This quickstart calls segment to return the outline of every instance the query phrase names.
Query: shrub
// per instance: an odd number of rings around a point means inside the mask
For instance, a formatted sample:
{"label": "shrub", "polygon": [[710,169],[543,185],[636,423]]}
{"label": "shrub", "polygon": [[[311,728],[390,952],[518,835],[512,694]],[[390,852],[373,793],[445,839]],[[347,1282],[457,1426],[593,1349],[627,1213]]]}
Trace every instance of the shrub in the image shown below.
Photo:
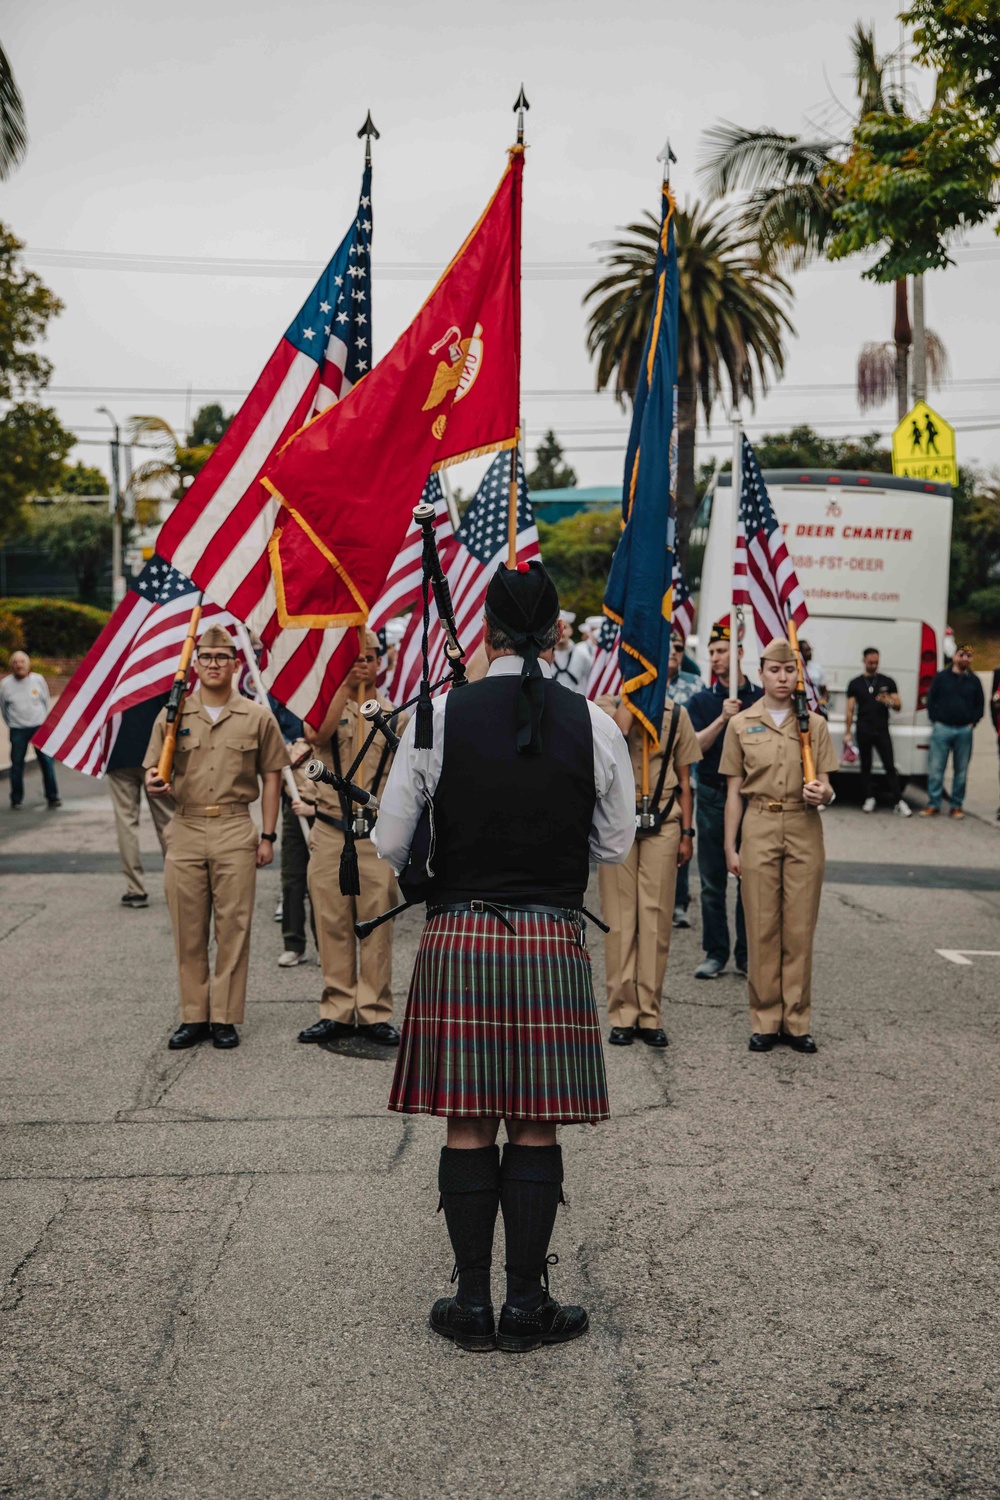
{"label": "shrub", "polygon": [[25,641],[22,620],[18,615],[0,606],[0,665],[6,665],[11,654],[24,649]]}
{"label": "shrub", "polygon": [[3,601],[3,608],[18,619],[23,627],[24,649],[31,654],[52,658],[82,657],[91,646],[110,617],[110,613],[96,607],[59,599],[29,598],[10,598]]}
{"label": "shrub", "polygon": [[967,608],[978,620],[981,625],[987,628],[1000,628],[1000,585],[994,585],[973,592],[967,599]]}

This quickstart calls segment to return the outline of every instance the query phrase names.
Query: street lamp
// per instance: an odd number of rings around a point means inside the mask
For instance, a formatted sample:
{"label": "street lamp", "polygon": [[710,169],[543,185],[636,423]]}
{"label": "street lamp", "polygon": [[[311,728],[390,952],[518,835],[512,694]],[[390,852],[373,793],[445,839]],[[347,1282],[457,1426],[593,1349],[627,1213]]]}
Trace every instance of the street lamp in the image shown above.
{"label": "street lamp", "polygon": [[112,597],[114,606],[121,602],[125,594],[125,582],[123,574],[122,539],[122,500],[119,463],[120,443],[120,429],[117,420],[106,406],[96,408],[97,413],[106,415],[111,423],[114,435],[111,445],[111,467],[112,479],[110,505],[113,524],[112,543]]}

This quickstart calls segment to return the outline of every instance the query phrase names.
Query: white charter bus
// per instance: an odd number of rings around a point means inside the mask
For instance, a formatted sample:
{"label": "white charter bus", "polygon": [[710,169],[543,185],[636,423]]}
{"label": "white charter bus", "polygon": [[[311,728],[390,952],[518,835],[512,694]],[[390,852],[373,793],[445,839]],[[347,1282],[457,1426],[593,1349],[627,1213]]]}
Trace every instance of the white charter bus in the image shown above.
{"label": "white charter bus", "polygon": [[[897,769],[903,778],[926,777],[929,728],[925,704],[930,681],[941,664],[947,609],[952,513],[951,486],[874,473],[804,469],[764,471],[764,479],[810,612],[803,631],[826,675],[830,698],[829,721],[835,750],[841,754],[848,682],[863,670],[862,652],[871,645],[881,652],[880,670],[896,681],[903,708],[889,715]],[[697,655],[705,680],[709,680],[707,647],[710,625],[729,611],[732,577],[732,488],[729,474],[719,477],[711,512],[699,596]],[[758,642],[747,608],[744,666],[757,681]]]}

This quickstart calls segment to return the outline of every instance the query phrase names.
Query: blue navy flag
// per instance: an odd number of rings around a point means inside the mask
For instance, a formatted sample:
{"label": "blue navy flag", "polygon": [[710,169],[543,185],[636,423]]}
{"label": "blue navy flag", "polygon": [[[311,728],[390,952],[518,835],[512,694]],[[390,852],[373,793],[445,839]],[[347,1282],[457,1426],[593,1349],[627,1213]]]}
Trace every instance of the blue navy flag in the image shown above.
{"label": "blue navy flag", "polygon": [[656,266],[654,305],[635,397],[626,461],[622,514],[624,528],[615,553],[604,598],[604,612],[620,626],[619,653],[623,698],[657,746],[666,697],[671,620],[675,505],[674,416],[678,350],[678,268],[673,223],[674,200],[666,183],[663,188],[661,227]]}

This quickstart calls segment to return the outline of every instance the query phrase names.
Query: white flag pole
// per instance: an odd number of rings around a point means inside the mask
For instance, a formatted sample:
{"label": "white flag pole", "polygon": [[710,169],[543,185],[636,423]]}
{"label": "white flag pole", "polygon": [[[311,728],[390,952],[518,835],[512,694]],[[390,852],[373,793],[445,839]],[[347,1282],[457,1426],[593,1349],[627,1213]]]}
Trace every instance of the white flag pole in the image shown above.
{"label": "white flag pole", "polygon": [[[237,639],[245,660],[261,706],[274,717],[253,647],[245,625],[241,622],[236,622]],[[286,765],[282,769],[282,776],[286,790],[293,801],[299,800],[299,792],[290,766]],[[307,819],[300,815],[298,821],[304,837],[308,846],[311,831]]]}
{"label": "white flag pole", "polygon": [[730,568],[732,583],[730,605],[730,669],[729,698],[738,699],[740,682],[738,627],[737,606],[735,600],[735,565],[738,535],[740,504],[742,492],[742,437],[741,418],[738,406],[734,406],[732,417],[733,450],[731,484],[732,506]]}

